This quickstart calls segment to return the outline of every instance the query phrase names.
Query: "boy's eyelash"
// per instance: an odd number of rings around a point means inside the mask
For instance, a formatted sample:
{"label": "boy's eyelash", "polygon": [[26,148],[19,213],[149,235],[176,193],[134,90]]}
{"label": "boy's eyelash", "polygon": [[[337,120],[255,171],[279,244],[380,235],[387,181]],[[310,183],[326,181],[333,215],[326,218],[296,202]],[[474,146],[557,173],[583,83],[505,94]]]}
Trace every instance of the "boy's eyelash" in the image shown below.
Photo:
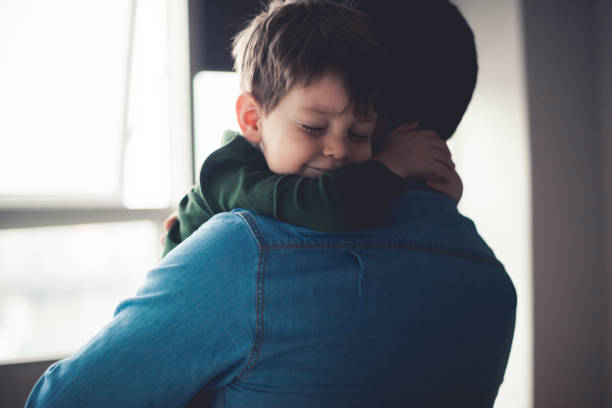
{"label": "boy's eyelash", "polygon": [[[326,128],[324,127],[315,126],[311,126],[303,124],[300,124],[300,127],[304,130],[309,133],[313,133],[318,134],[324,132]],[[368,141],[370,137],[369,135],[365,134],[361,134],[350,131],[348,133],[351,138],[356,139],[356,141]]]}
{"label": "boy's eyelash", "polygon": [[301,124],[300,127],[304,130],[311,133],[320,133],[324,131],[325,129],[324,127],[310,126],[303,124]]}

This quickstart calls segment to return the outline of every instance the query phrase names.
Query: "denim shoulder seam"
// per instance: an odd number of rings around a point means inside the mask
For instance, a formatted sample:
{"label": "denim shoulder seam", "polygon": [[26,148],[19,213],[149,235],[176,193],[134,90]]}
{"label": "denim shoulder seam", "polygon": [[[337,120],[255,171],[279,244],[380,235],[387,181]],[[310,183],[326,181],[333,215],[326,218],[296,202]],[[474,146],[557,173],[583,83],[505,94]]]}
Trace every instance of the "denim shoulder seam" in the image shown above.
{"label": "denim shoulder seam", "polygon": [[240,212],[236,214],[243,219],[256,240],[259,251],[256,279],[256,301],[255,305],[256,317],[256,331],[250,355],[245,366],[232,382],[237,382],[248,377],[248,376],[257,362],[259,357],[263,342],[264,334],[264,282],[268,248],[264,241],[263,235],[254,218],[247,212]]}
{"label": "denim shoulder seam", "polygon": [[249,230],[253,235],[257,243],[258,248],[262,249],[267,247],[264,237],[264,235],[261,230],[257,222],[253,216],[249,212],[245,211],[242,211],[234,213],[243,219],[247,225]]}
{"label": "denim shoulder seam", "polygon": [[280,244],[262,245],[262,249],[269,250],[304,249],[343,248],[349,247],[352,248],[391,248],[410,251],[419,251],[428,252],[452,256],[466,259],[499,267],[504,268],[503,264],[494,257],[478,252],[460,248],[440,246],[442,245],[429,244],[425,242],[388,243],[374,242],[360,242],[356,243],[347,243],[331,244],[327,243],[299,244],[294,244],[290,243],[284,244]]}

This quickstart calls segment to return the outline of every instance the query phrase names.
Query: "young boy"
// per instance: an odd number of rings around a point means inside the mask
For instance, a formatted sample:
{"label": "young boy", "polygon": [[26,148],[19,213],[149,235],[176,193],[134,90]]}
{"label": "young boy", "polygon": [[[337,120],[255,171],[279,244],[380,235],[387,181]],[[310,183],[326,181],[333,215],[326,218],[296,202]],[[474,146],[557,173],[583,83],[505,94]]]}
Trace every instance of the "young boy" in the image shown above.
{"label": "young boy", "polygon": [[235,38],[233,52],[236,70],[240,73],[243,93],[237,98],[236,113],[242,135],[231,133],[224,134],[227,144],[207,157],[200,174],[200,183],[181,200],[176,221],[171,220],[163,251],[164,256],[215,214],[237,208],[253,210],[286,222],[328,232],[352,231],[380,225],[386,213],[406,189],[405,177],[416,177],[427,180],[430,187],[449,195],[456,203],[461,195],[461,182],[455,171],[447,146],[434,132],[418,130],[416,123],[399,126],[389,134],[380,151],[373,155],[372,144],[377,118],[373,106],[380,94],[382,50],[371,33],[366,16],[351,8],[324,0],[273,1]]}

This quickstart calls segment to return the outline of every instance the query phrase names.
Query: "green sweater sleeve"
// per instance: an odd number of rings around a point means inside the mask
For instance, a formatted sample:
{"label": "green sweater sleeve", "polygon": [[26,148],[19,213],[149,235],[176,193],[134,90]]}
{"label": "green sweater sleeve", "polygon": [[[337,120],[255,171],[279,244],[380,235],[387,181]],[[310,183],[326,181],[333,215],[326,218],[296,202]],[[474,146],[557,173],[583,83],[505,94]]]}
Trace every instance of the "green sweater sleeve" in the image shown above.
{"label": "green sweater sleeve", "polygon": [[340,168],[316,178],[276,174],[268,169],[263,155],[241,136],[235,136],[230,142],[210,155],[205,161],[200,174],[200,183],[183,198],[178,209],[178,219],[167,235],[163,255],[191,234],[213,215],[237,208],[243,208],[271,216],[278,220],[326,232],[339,232],[359,230],[378,226],[393,204],[405,190],[404,180],[390,171],[382,164],[374,160]]}
{"label": "green sweater sleeve", "polygon": [[248,143],[243,137],[236,137],[224,148],[220,149],[207,159],[202,169],[200,180],[204,200],[209,204],[213,213],[228,211],[235,208],[244,208],[268,215],[285,222],[327,232],[339,232],[360,230],[378,225],[394,203],[404,192],[404,180],[387,169],[383,164],[373,160],[340,168],[316,178],[277,174],[270,171],[261,152]]}
{"label": "green sweater sleeve", "polygon": [[378,161],[372,160],[343,167],[327,173],[317,178],[310,178],[285,175],[280,179],[274,192],[276,197],[275,219],[325,232],[348,232],[372,228],[381,224],[395,202],[405,191],[404,180],[390,171]]}
{"label": "green sweater sleeve", "polygon": [[204,199],[200,186],[198,185],[192,188],[180,201],[177,211],[177,220],[171,227],[166,235],[162,254],[163,258],[167,253],[190,235],[206,221],[214,215],[208,204]]}

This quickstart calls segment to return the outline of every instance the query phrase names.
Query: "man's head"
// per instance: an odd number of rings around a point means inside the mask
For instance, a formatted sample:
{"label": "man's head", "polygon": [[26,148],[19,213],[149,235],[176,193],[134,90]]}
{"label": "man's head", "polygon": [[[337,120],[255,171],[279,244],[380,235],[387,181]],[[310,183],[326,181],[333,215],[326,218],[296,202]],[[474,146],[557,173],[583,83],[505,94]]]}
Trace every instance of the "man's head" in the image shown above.
{"label": "man's head", "polygon": [[388,71],[384,76],[387,82],[385,86],[386,102],[376,110],[384,112],[392,127],[402,123],[418,121],[420,128],[435,130],[445,141],[454,133],[471,99],[476,82],[478,67],[473,33],[458,9],[447,0],[359,0],[358,8],[370,17],[374,27],[375,36],[385,49],[389,57]]}
{"label": "man's head", "polygon": [[326,0],[273,0],[265,10],[254,18],[248,26],[235,37],[233,52],[236,70],[240,73],[242,93],[236,104],[237,116],[242,132],[247,139],[261,148],[271,170],[275,172],[316,176],[327,170],[351,163],[368,160],[371,156],[370,138],[374,125],[373,103],[380,90],[382,49],[372,34],[366,16],[357,10]]}

